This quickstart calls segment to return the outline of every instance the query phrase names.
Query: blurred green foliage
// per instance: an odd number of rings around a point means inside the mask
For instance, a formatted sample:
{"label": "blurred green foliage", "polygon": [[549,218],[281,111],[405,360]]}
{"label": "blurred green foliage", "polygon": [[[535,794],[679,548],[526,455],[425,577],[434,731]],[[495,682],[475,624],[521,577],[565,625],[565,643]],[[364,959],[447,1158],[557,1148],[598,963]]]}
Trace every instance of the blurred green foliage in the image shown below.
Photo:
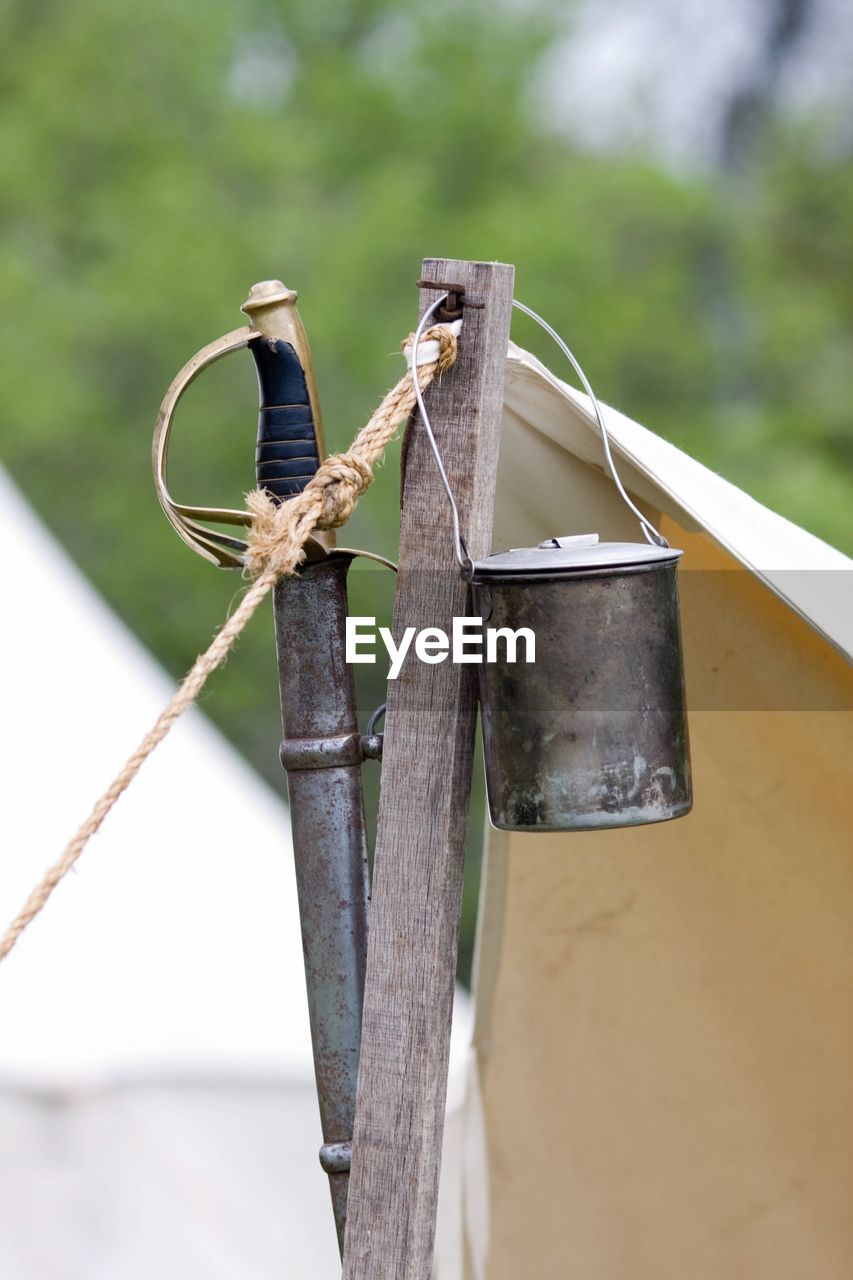
{"label": "blurred green foliage", "polygon": [[[0,0],[5,41],[0,49],[0,310],[5,328],[0,383],[2,457],[37,508],[110,601],[176,676],[185,670],[220,620],[241,583],[190,554],[175,538],[153,499],[148,455],[155,408],[177,368],[202,344],[242,322],[238,307],[253,280],[279,275],[298,290],[315,360],[331,448],[345,446],[400,370],[398,343],[412,326],[421,257],[442,255],[516,262],[519,294],[550,318],[573,343],[602,395],[798,523],[850,551],[852,250],[853,180],[847,157],[825,146],[822,129],[767,129],[751,166],[735,178],[668,175],[649,156],[584,154],[543,122],[534,86],[538,61],[565,24],[566,7],[543,0],[523,5],[375,0],[148,0],[144,6],[121,0]],[[249,360],[234,357],[198,382],[183,409],[173,488],[184,500],[236,504],[252,482],[255,389]],[[279,788],[278,729],[270,628],[259,621],[204,698],[203,707]],[[354,519],[346,540],[393,555],[397,517],[396,454]],[[354,610],[376,613],[377,574],[354,576]],[[463,973],[470,960],[474,898],[465,906]],[[362,690],[365,714],[383,695],[375,676]],[[476,881],[479,836],[473,827],[470,888]],[[539,346],[534,334],[518,325],[517,340]]]}

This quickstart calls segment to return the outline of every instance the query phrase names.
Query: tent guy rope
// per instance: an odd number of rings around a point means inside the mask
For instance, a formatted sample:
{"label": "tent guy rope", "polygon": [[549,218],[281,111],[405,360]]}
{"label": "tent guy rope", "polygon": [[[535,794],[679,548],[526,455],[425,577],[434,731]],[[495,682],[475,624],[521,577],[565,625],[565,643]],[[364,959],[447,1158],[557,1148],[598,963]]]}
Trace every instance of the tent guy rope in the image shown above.
{"label": "tent guy rope", "polygon": [[[400,425],[408,419],[417,401],[412,370],[408,371],[389,392],[346,452],[328,457],[300,494],[279,506],[260,488],[246,496],[251,519],[245,569],[254,580],[234,613],[217,633],[207,650],[197,658],[181,685],[54,864],[46,872],[0,938],[0,961],[6,957],[26,928],[42,910],[58,884],[74,866],[87,845],[146,760],[198,696],[209,676],[223,663],[256,610],[280,577],[294,573],[305,557],[303,546],[315,530],[330,530],[344,525],[373,479],[373,469]],[[450,326],[436,325],[423,338],[438,343],[436,359],[417,365],[418,384],[421,392],[456,361],[458,339]],[[408,351],[412,342],[412,334],[403,345]]]}

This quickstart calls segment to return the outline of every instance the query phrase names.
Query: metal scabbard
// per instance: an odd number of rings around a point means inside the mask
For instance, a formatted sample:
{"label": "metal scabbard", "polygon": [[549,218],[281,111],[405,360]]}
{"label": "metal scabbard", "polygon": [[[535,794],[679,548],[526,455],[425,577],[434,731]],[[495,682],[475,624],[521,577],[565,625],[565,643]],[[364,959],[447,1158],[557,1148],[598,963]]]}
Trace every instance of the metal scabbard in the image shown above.
{"label": "metal scabbard", "polygon": [[283,732],[281,759],[287,775],[316,1080],[324,1142],[319,1158],[329,1177],[339,1244],[343,1247],[366,960],[368,916],[368,867],[360,766],[363,756],[358,730],[352,669],[345,661],[346,578],[350,556],[334,552],[276,585],[274,603]]}

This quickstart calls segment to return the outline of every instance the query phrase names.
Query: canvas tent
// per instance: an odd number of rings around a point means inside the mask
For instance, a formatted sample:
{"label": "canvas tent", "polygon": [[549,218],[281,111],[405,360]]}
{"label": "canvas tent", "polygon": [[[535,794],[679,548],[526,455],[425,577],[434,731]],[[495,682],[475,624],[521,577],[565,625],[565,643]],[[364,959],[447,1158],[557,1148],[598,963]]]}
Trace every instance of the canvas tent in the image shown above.
{"label": "canvas tent", "polygon": [[[325,1181],[316,1165],[319,1136],[287,809],[198,711],[193,711],[148,763],[85,856],[0,971],[0,1108],[3,1136],[0,1170],[0,1251],[9,1280],[274,1275],[273,1259],[290,1258],[294,1273],[317,1279],[335,1275],[336,1252]],[[103,602],[0,472],[0,521],[16,550],[15,605],[1,638],[3,806],[0,810],[0,899],[9,917],[168,699],[173,684]]]}
{"label": "canvas tent", "polygon": [[[695,798],[693,814],[676,822],[624,830],[550,835],[487,833],[475,980],[475,1028],[465,1104],[449,1132],[460,1193],[444,1219],[458,1249],[442,1280],[570,1280],[681,1280],[847,1280],[853,1258],[853,1013],[853,865],[849,797],[853,565],[846,557],[774,514],[629,418],[605,410],[624,482],[673,544],[686,550],[681,571]],[[508,361],[494,547],[534,545],[547,536],[595,531],[608,538],[637,540],[638,528],[603,471],[603,453],[587,401],[514,346]]]}

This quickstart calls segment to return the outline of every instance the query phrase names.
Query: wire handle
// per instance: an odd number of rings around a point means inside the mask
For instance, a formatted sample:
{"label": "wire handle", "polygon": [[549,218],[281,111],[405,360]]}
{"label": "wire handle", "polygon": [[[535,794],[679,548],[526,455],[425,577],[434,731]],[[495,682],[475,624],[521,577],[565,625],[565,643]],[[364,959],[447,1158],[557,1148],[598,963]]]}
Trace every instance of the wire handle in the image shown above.
{"label": "wire handle", "polygon": [[450,296],[446,291],[425,311],[419,322],[414,334],[411,353],[412,383],[418,409],[436,462],[440,477],[448,499],[451,511],[455,556],[464,576],[469,580],[473,572],[473,562],[468,551],[466,543],[461,531],[459,513],[439,449],[431,426],[420,386],[418,374],[418,350],[421,337],[432,318]]}
{"label": "wire handle", "polygon": [[[611,451],[609,435],[599,402],[580,364],[568,346],[554,328],[532,309],[513,298],[512,306],[532,319],[549,334],[569,361],[578,377],[590,401],[601,436],[606,462],[612,479],[622,499],[638,520],[644,537],[652,545],[667,548],[670,544],[629,497],[619,476]],[[459,513],[429,418],[416,373],[418,361],[418,347],[423,333],[434,315],[448,298],[448,293],[443,293],[423,314],[413,337],[411,358],[415,396],[422,423],[426,432],[451,509],[455,557],[466,579],[470,580],[475,569],[460,527]]]}
{"label": "wire handle", "polygon": [[611,451],[609,435],[599,402],[580,364],[568,346],[554,328],[532,309],[513,298],[513,308],[522,312],[535,321],[544,331],[548,333],[569,361],[578,377],[591,403],[601,436],[607,465],[614,483],[622,499],[638,520],[644,536],[649,543],[664,548],[670,547],[668,541],[638,508],[627,493],[618,474]]}

